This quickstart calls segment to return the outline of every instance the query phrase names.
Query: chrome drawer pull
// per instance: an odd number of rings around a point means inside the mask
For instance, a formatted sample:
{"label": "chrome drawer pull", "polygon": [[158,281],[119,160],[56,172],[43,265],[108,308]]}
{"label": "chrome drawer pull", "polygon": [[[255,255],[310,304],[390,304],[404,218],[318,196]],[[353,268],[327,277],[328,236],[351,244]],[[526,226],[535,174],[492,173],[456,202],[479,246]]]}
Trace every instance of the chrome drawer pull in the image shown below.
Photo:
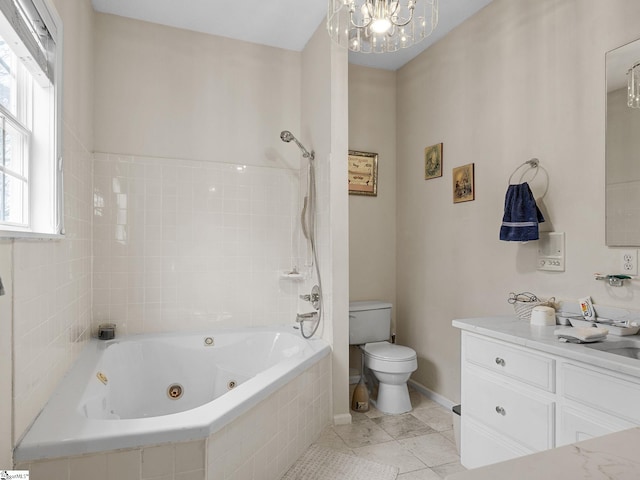
{"label": "chrome drawer pull", "polygon": [[507,415],[506,414],[506,410],[502,407],[497,405],[495,409],[497,413],[503,416]]}
{"label": "chrome drawer pull", "polygon": [[505,360],[499,357],[496,357],[495,360],[496,365],[505,366]]}

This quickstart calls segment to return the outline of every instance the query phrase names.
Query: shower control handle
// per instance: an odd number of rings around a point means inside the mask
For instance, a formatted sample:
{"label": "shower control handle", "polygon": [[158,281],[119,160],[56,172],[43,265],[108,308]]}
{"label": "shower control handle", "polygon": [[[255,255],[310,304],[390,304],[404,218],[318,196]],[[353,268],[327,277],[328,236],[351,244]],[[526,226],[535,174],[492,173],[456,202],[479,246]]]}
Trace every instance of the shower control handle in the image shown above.
{"label": "shower control handle", "polygon": [[299,295],[300,299],[301,299],[310,303],[317,302],[319,299],[319,295],[317,294],[305,294],[303,295]]}
{"label": "shower control handle", "polygon": [[314,285],[312,289],[311,294],[307,294],[299,295],[300,299],[304,300],[312,304],[312,305],[316,310],[320,310],[321,298],[321,293],[320,289],[318,285]]}

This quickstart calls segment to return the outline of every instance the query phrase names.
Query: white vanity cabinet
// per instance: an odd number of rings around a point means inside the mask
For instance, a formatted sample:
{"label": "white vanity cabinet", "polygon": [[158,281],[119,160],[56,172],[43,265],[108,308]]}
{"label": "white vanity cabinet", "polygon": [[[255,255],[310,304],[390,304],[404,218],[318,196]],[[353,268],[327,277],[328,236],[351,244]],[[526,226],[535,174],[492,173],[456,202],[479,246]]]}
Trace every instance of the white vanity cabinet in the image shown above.
{"label": "white vanity cabinet", "polygon": [[462,463],[466,468],[473,468],[554,447],[555,397],[555,359],[531,352],[523,348],[465,332],[462,337],[462,426],[461,445]]}
{"label": "white vanity cabinet", "polygon": [[623,430],[640,425],[640,361],[633,359],[622,359],[579,345],[560,344],[553,334],[554,327],[542,327],[547,330],[534,330],[529,325],[515,319],[509,321],[498,318],[455,320],[453,325],[462,329],[461,346],[461,401],[462,407],[461,430],[461,463],[468,468],[474,468]]}

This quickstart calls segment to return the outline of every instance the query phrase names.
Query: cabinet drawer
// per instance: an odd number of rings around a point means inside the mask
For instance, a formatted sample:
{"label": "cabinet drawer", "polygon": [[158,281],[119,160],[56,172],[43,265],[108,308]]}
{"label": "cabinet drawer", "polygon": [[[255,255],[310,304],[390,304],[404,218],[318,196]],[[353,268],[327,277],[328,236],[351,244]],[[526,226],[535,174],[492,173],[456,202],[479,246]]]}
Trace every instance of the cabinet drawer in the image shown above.
{"label": "cabinet drawer", "polygon": [[479,337],[465,332],[463,336],[463,353],[465,360],[493,371],[519,380],[549,392],[555,392],[555,377],[554,373],[555,363],[554,359],[526,351],[500,342]]}
{"label": "cabinet drawer", "polygon": [[540,451],[554,447],[554,412],[555,402],[551,399],[547,399],[534,394],[531,388],[517,388],[497,377],[484,373],[477,368],[466,366],[464,378],[465,384],[462,401],[464,408],[464,415],[468,415],[484,424],[493,430],[506,436],[519,443],[526,448],[535,451]]}
{"label": "cabinet drawer", "polygon": [[640,424],[640,384],[638,380],[611,372],[603,372],[593,369],[562,362],[561,372],[564,397],[595,409],[629,421],[635,424]]}

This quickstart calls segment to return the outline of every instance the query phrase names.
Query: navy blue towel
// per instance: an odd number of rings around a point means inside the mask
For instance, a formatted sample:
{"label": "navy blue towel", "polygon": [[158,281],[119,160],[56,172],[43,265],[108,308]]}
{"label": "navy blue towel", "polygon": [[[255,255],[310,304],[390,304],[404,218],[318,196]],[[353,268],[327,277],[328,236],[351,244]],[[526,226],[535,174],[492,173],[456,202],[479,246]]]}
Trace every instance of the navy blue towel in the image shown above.
{"label": "navy blue towel", "polygon": [[526,241],[539,239],[539,235],[538,224],[545,221],[543,216],[538,208],[528,183],[525,182],[521,184],[509,185],[505,199],[505,204],[503,220],[500,232],[500,240],[509,241]]}

